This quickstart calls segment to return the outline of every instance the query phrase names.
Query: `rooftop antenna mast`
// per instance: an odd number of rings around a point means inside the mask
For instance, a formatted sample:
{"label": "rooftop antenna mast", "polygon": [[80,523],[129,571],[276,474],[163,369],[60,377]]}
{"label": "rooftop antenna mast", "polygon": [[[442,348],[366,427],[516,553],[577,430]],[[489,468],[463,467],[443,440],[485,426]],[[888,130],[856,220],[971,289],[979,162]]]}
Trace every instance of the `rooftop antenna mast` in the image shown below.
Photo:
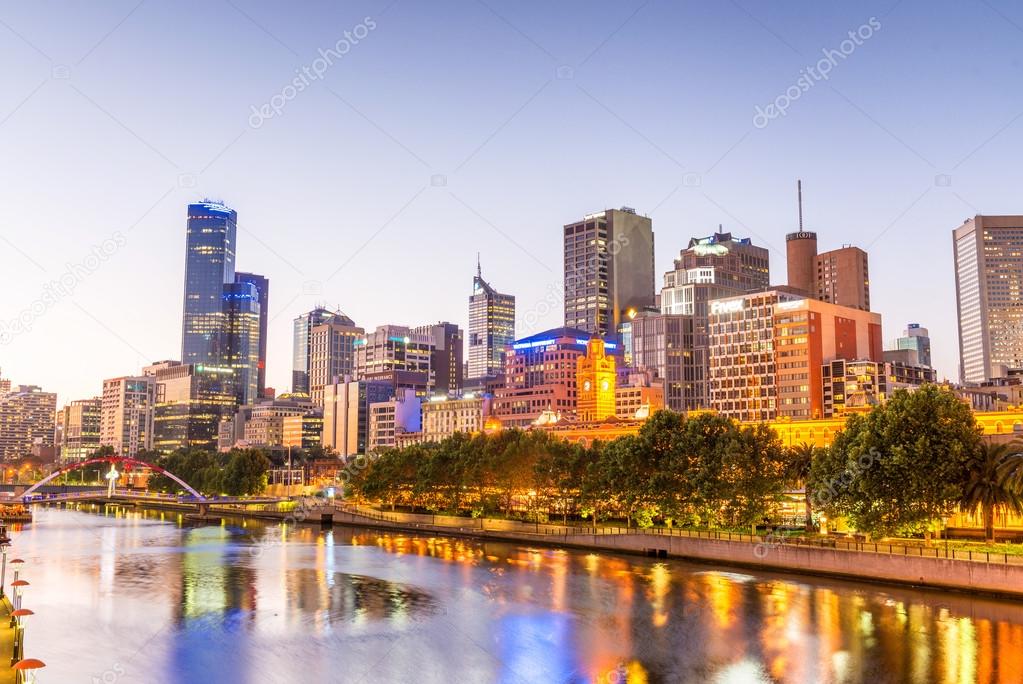
{"label": "rooftop antenna mast", "polygon": [[801,178],[797,182],[798,210],[799,232],[803,232],[803,210],[802,201]]}
{"label": "rooftop antenna mast", "polygon": [[482,279],[481,270],[480,256],[480,252],[477,252],[477,278]]}

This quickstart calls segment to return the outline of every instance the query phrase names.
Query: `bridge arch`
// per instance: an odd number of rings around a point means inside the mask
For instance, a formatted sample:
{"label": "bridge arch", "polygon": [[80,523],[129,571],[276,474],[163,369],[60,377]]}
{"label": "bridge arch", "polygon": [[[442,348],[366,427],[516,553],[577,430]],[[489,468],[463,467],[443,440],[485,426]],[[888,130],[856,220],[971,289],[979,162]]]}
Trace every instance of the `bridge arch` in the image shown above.
{"label": "bridge arch", "polygon": [[134,466],[147,467],[169,478],[181,486],[200,501],[205,501],[205,497],[186,482],[172,473],[160,467],[134,458],[117,456],[102,456],[87,459],[83,461],[64,466],[51,473],[33,485],[22,494],[22,499],[25,500],[39,488],[63,474],[99,463],[119,463]]}

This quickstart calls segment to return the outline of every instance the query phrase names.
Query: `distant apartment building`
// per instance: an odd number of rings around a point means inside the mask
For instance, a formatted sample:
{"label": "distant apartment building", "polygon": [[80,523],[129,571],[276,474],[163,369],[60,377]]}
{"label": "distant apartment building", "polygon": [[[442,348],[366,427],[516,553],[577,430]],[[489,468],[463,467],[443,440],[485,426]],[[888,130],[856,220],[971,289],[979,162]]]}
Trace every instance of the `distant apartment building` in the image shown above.
{"label": "distant apartment building", "polygon": [[504,365],[504,348],[514,342],[515,328],[515,296],[500,293],[482,278],[481,270],[478,264],[476,275],[473,280],[473,292],[469,299],[468,356],[466,372],[466,379],[473,379],[478,382],[480,378],[495,377],[503,373]]}
{"label": "distant apartment building", "polygon": [[922,327],[917,323],[909,323],[902,337],[897,338],[894,346],[896,350],[911,350],[916,352],[915,362],[920,365],[929,367],[932,365],[931,356],[931,343],[928,330]]}
{"label": "distant apartment building", "polygon": [[[493,403],[493,414],[506,427],[527,428],[546,411],[569,416],[575,416],[577,404],[577,359],[584,356],[591,336],[587,331],[573,328],[557,328],[517,340],[506,355],[505,385],[496,391]],[[621,353],[615,342],[605,342],[605,348],[617,356]]]}
{"label": "distant apartment building", "polygon": [[345,457],[367,453],[369,425],[369,408],[371,404],[386,401],[395,395],[391,382],[383,381],[352,380],[348,378],[331,383],[324,388],[322,445],[324,449],[334,450],[340,457]]}
{"label": "distant apartment building", "polygon": [[336,379],[355,375],[355,356],[356,342],[364,338],[365,330],[357,325],[348,317],[338,312],[315,325],[309,330],[308,357],[308,376],[307,391],[314,404],[322,407],[324,395],[324,388]]}
{"label": "distant apartment building", "polygon": [[156,395],[156,382],[153,376],[127,376],[103,380],[102,405],[100,427],[100,445],[113,447],[116,454],[134,458],[141,451],[153,449],[153,413]]}
{"label": "distant apartment building", "polygon": [[41,387],[30,385],[22,385],[14,387],[0,398],[0,460],[13,460],[32,454],[33,450],[45,451],[53,449],[55,432],[56,394],[42,391]]}
{"label": "distant apartment building", "polygon": [[286,416],[283,421],[283,446],[288,449],[295,448],[307,450],[322,446],[323,416],[321,409],[314,409],[301,415]]}
{"label": "distant apartment building", "polygon": [[100,448],[100,431],[102,404],[101,398],[97,397],[92,399],[74,400],[65,406],[58,412],[57,427],[61,435],[60,452],[60,460],[67,463],[85,460]]}
{"label": "distant apartment building", "polygon": [[797,420],[820,418],[824,415],[822,366],[836,359],[882,361],[881,318],[879,314],[831,304],[781,290],[770,290],[711,302],[710,319],[710,376],[711,408],[726,416],[743,421],[767,421],[782,418]]}
{"label": "distant apartment building", "polygon": [[618,334],[619,325],[626,320],[629,311],[654,306],[654,235],[650,218],[637,215],[634,209],[624,207],[588,214],[580,221],[563,226],[564,308],[564,326],[608,339]]}
{"label": "distant apartment building", "polygon": [[234,369],[203,364],[182,364],[174,362],[163,362],[147,368],[144,372],[152,376],[156,387],[153,414],[153,448],[162,452],[191,448],[212,450],[217,450],[222,418],[230,418],[236,410],[237,398],[235,394]]}
{"label": "distant apartment building", "polygon": [[378,453],[383,450],[396,447],[403,434],[421,433],[421,415],[422,399],[411,389],[403,389],[394,397],[385,401],[370,403],[369,408],[369,418],[367,448],[367,453]]}
{"label": "distant apartment building", "polygon": [[356,351],[356,377],[361,380],[386,382],[391,386],[393,394],[402,389],[412,389],[417,393],[424,396],[434,391],[435,382],[433,372],[435,346],[437,341],[433,330],[414,330],[405,326],[385,325],[355,341]]}
{"label": "distant apartment building", "polygon": [[1023,297],[1023,216],[997,216],[977,215],[953,230],[953,242],[956,283],[961,382],[975,384],[1010,375],[1010,371],[1023,369],[1023,315],[1020,302]]}
{"label": "distant apartment building", "polygon": [[800,230],[786,236],[788,286],[807,296],[838,305],[870,311],[868,254],[863,250],[846,244],[841,248],[821,253],[817,252],[817,233]]}
{"label": "distant apartment building", "polygon": [[285,447],[285,423],[287,419],[295,417],[300,418],[312,411],[312,403],[286,402],[275,400],[253,405],[249,410],[244,423],[244,441],[247,446],[274,449]]}
{"label": "distant apartment building", "polygon": [[447,322],[439,322],[435,324],[414,327],[411,332],[414,337],[425,336],[432,339],[432,350],[430,358],[430,370],[431,382],[429,393],[456,393],[461,390],[464,378],[464,364],[463,360],[464,348],[463,331],[455,324]]}

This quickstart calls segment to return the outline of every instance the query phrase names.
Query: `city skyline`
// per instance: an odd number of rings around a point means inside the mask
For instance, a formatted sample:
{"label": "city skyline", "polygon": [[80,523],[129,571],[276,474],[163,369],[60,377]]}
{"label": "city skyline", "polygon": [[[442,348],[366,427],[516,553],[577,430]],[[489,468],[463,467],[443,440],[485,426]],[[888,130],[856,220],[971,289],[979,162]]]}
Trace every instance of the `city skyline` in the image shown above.
{"label": "city skyline", "polygon": [[[992,9],[938,5],[927,18],[881,4],[850,8],[682,8],[604,5],[581,17],[569,9],[507,8],[434,8],[366,3],[346,11],[317,6],[318,27],[260,3],[240,12],[228,5],[203,13],[238,40],[217,87],[229,105],[196,118],[181,98],[223,55],[186,30],[172,31],[190,55],[172,63],[136,53],[140,37],[162,50],[164,26],[187,26],[163,8],[127,6],[60,18],[12,7],[5,16],[3,57],[19,67],[0,103],[0,146],[28,162],[5,182],[7,276],[17,284],[3,302],[0,320],[10,321],[44,297],[47,284],[70,274],[70,294],[53,296],[30,326],[0,348],[3,377],[58,393],[60,405],[101,394],[102,379],[135,374],[152,361],[179,357],[180,307],[146,282],[182,283],[182,205],[215,195],[239,212],[237,264],[275,281],[270,306],[267,385],[282,391],[290,386],[291,320],[321,301],[336,303],[363,327],[448,320],[467,330],[464,294],[479,251],[500,291],[517,296],[517,338],[562,325],[562,302],[547,300],[560,285],[562,227],[602,208],[631,206],[654,221],[656,281],[691,237],[712,234],[718,225],[771,250],[771,284],[784,282],[784,235],[797,229],[795,179],[804,179],[804,227],[817,233],[821,253],[851,243],[869,252],[872,308],[883,317],[886,346],[912,321],[929,328],[938,376],[958,379],[951,231],[966,217],[1017,213],[1011,161],[1000,152],[1020,139],[1021,95],[987,84],[1018,78],[1021,65],[1008,46],[1018,29]],[[792,100],[784,115],[762,109],[801,77],[801,72],[865,25],[870,36],[837,61],[829,75]],[[334,50],[347,30],[353,37],[323,74],[264,120],[251,117],[325,51]],[[443,96],[405,115],[384,82],[414,97],[433,85]],[[580,164],[566,175],[563,159],[599,159],[598,145],[613,148],[620,164]],[[991,38],[982,51],[952,49],[961,31],[980,31]],[[677,42],[662,28],[689,17],[705,29]],[[126,50],[134,52],[123,81],[98,79]],[[987,106],[966,121],[956,115],[965,93],[983,97]],[[417,298],[410,302],[407,283],[379,277],[384,270],[413,279]],[[418,65],[395,60],[409,46],[425,56]],[[429,29],[444,22],[451,41],[432,41]],[[79,330],[76,354],[68,355],[67,325]],[[71,357],[89,357],[89,376],[77,372]],[[496,80],[488,98],[476,98],[478,85]],[[486,55],[485,43],[500,43],[506,50]],[[621,101],[604,93],[627,90],[633,97]],[[309,145],[311,130],[331,144]],[[530,212],[510,219],[525,201]]]}

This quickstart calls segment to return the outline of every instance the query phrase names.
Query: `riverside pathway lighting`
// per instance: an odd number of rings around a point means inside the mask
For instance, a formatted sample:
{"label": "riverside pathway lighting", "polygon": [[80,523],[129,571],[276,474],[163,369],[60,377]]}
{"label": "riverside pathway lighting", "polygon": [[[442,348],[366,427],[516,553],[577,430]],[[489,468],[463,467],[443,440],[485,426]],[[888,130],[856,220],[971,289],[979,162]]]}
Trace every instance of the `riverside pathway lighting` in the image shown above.
{"label": "riverside pathway lighting", "polygon": [[[25,587],[30,586],[30,583],[25,580],[19,579],[12,582],[12,590],[14,598],[13,605],[14,609],[17,610],[21,608],[21,600],[23,593]],[[13,617],[12,619],[12,625],[13,623]]]}
{"label": "riverside pathway lighting", "polygon": [[14,575],[13,580],[16,581],[19,579],[19,574],[25,562],[22,558],[15,558],[10,561]]}
{"label": "riverside pathway lighting", "polygon": [[14,645],[12,662],[19,661],[24,652],[24,647],[25,631],[27,624],[28,617],[35,613],[28,609],[19,609],[12,612],[12,616],[16,621],[14,628]]}
{"label": "riverside pathway lighting", "polygon": [[11,541],[6,529],[6,525],[0,525],[0,556],[2,556],[2,565],[0,565],[0,600],[5,596],[5,581],[7,561],[7,556]]}
{"label": "riverside pathway lighting", "polygon": [[13,665],[14,669],[24,674],[21,681],[25,684],[35,684],[37,680],[35,674],[36,671],[45,667],[45,663],[37,659],[31,658],[20,660]]}

